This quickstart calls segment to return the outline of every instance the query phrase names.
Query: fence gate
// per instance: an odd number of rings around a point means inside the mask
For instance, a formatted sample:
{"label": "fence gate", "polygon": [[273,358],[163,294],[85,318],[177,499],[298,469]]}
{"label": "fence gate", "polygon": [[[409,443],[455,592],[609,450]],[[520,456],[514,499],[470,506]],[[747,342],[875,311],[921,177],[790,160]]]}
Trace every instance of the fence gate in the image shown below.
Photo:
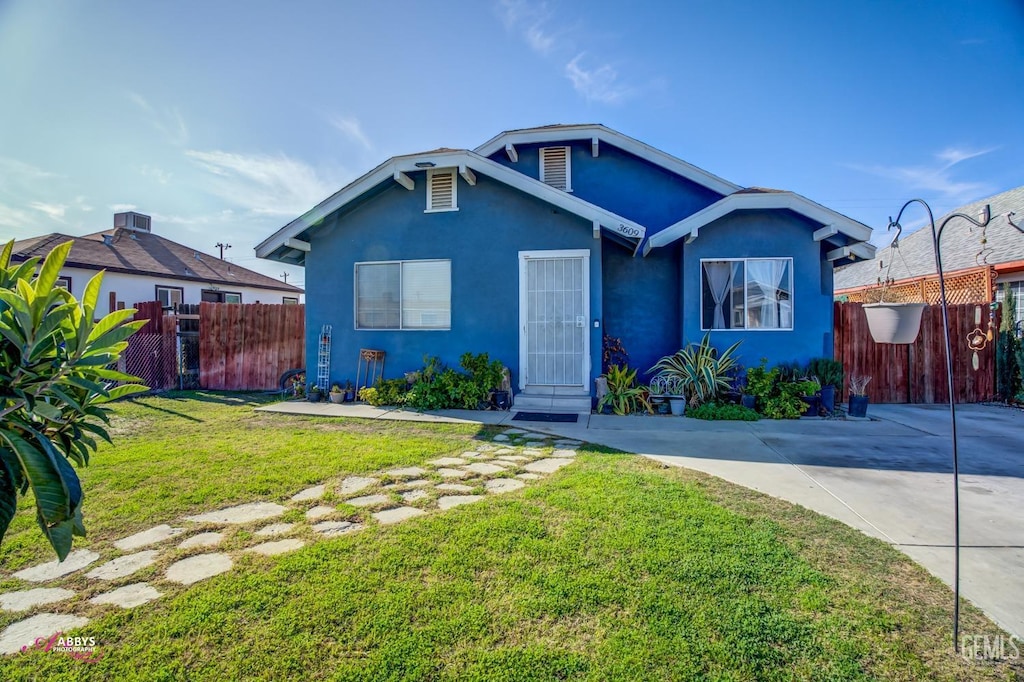
{"label": "fence gate", "polygon": [[175,308],[175,315],[177,322],[177,388],[184,390],[200,389],[200,354],[199,347],[200,327],[199,304],[177,304]]}

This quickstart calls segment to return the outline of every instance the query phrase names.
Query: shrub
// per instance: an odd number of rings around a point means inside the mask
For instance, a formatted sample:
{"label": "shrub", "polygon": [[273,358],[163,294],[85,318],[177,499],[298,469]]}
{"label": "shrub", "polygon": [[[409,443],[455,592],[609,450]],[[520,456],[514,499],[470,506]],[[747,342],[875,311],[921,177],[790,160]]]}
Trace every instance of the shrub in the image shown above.
{"label": "shrub", "polygon": [[815,382],[809,381],[794,382],[783,377],[783,370],[792,373],[793,364],[767,370],[767,358],[762,358],[759,366],[747,369],[747,394],[755,396],[758,411],[770,419],[798,419],[807,407],[800,397],[815,392],[819,386]]}
{"label": "shrub", "polygon": [[480,409],[488,400],[490,392],[499,388],[503,378],[504,368],[500,361],[490,360],[487,353],[476,355],[467,352],[460,357],[460,365],[466,372],[444,367],[439,358],[426,356],[424,368],[418,372],[418,377],[408,394],[406,403],[417,409],[426,410],[449,409]]}
{"label": "shrub", "polygon": [[1015,326],[1016,316],[1016,300],[1008,284],[1003,284],[1002,319],[996,345],[996,373],[997,393],[1007,401],[1011,401],[1021,388],[1022,378],[1024,368],[1021,364],[1024,357],[1020,340],[1016,336]]}
{"label": "shrub", "polygon": [[741,342],[737,342],[720,354],[710,343],[710,334],[705,334],[699,345],[691,344],[671,355],[662,358],[647,372],[653,372],[669,381],[674,381],[681,385],[688,402],[691,407],[715,400],[721,392],[727,391],[731,389],[730,372],[736,364],[733,354]]}
{"label": "shrub", "polygon": [[732,404],[710,403],[706,403],[688,412],[687,415],[694,418],[706,420],[725,420],[758,421],[760,417],[757,412],[741,405]]}
{"label": "shrub", "polygon": [[646,387],[635,385],[637,370],[631,370],[626,366],[612,364],[604,376],[608,386],[608,391],[599,401],[598,410],[602,410],[605,406],[610,405],[614,413],[618,415],[632,414],[643,408],[649,413],[653,412],[652,408],[647,396],[648,392]]}
{"label": "shrub", "polygon": [[844,372],[842,363],[833,359],[825,358],[815,358],[810,361],[807,370],[807,375],[816,377],[822,386],[834,386],[838,391],[842,389],[844,381]]}
{"label": "shrub", "polygon": [[64,289],[55,287],[56,280],[73,244],[69,241],[52,249],[36,275],[37,257],[16,265],[11,263],[13,240],[0,251],[0,478],[0,539],[5,533],[17,509],[18,495],[33,489],[39,526],[62,561],[71,550],[73,535],[85,536],[82,514],[83,490],[70,460],[79,466],[86,466],[99,438],[110,441],[107,431],[95,422],[108,421],[106,402],[148,389],[137,378],[109,369],[127,347],[127,339],[147,322],[131,320],[134,309],[118,310],[96,321],[103,272],[90,279],[80,302]]}

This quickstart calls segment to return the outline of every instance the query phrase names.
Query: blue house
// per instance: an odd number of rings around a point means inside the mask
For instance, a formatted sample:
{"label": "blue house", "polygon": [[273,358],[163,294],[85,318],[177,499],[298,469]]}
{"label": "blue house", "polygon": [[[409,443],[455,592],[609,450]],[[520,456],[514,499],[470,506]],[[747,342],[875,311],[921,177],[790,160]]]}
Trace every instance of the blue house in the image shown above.
{"label": "blue house", "polygon": [[603,334],[621,339],[634,367],[645,371],[661,357],[710,332],[713,344],[721,348],[741,339],[740,358],[745,365],[832,356],[833,267],[874,256],[870,228],[792,192],[741,187],[602,125],[560,125],[503,132],[474,150],[441,149],[391,158],[280,229],[256,248],[259,257],[306,267],[307,367],[315,368],[321,324],[332,324],[331,380],[353,377],[359,348],[385,350],[387,378],[421,367],[424,355],[435,355],[454,367],[463,352],[487,353],[511,368],[517,406],[588,409],[595,378],[601,373]]}

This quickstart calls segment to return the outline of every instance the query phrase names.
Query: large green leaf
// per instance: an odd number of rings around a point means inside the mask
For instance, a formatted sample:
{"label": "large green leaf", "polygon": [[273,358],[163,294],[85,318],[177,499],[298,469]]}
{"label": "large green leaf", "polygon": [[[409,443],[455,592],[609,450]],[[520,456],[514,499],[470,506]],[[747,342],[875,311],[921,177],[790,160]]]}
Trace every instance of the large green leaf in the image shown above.
{"label": "large green leaf", "polygon": [[131,395],[148,391],[149,387],[144,385],[136,384],[125,384],[108,390],[108,395],[97,398],[94,402],[98,404],[102,404]]}
{"label": "large green leaf", "polygon": [[58,523],[69,518],[71,514],[68,492],[53,459],[18,434],[8,429],[0,429],[0,439],[4,440],[17,457],[35,495],[40,517],[48,524]]}
{"label": "large green leaf", "polygon": [[52,291],[62,268],[73,245],[73,241],[68,241],[53,248],[46,257],[40,269],[39,274],[35,282],[36,295],[46,294]]}

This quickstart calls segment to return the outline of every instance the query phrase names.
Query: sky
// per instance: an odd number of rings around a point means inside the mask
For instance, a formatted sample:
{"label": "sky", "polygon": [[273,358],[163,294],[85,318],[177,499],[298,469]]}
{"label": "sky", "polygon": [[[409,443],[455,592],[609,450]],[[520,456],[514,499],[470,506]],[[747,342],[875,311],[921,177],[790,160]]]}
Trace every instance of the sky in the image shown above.
{"label": "sky", "polygon": [[303,270],[255,258],[254,247],[273,232],[389,157],[439,147],[474,148],[504,130],[557,123],[602,123],[737,184],[792,190],[876,229],[875,243],[887,243],[886,224],[908,198],[924,198],[938,215],[955,207],[1024,184],[1024,0],[813,0],[677,0],[670,2],[483,0],[423,2],[156,0],[0,0],[0,241],[57,232],[74,236],[110,228],[115,211],[136,210],[153,216],[153,232],[208,253],[228,242],[227,260],[303,286]]}

